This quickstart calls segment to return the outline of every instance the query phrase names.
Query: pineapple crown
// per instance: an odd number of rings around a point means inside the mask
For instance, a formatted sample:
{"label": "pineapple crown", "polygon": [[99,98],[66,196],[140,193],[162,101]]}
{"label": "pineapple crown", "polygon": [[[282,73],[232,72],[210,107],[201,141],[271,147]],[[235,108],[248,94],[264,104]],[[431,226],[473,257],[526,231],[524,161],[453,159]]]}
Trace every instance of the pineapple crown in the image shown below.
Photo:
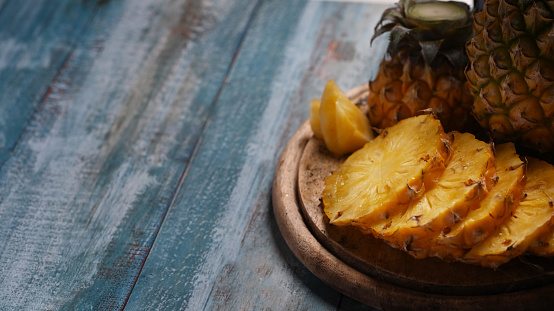
{"label": "pineapple crown", "polygon": [[428,65],[432,65],[435,60],[445,57],[453,66],[466,66],[468,57],[465,53],[465,43],[473,36],[472,25],[473,20],[467,4],[461,2],[451,1],[446,2],[434,0],[399,0],[396,6],[385,10],[375,29],[371,42],[377,37],[386,32],[390,32],[390,42],[386,52],[391,56],[401,51],[407,51],[411,58],[422,58]]}

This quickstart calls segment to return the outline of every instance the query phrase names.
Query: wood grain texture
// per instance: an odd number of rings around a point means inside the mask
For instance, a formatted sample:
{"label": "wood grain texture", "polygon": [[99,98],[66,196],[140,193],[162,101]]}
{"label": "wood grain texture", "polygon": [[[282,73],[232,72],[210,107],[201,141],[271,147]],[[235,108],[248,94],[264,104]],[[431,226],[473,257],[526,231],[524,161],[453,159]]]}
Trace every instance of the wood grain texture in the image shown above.
{"label": "wood grain texture", "polygon": [[[30,102],[12,126],[2,129],[5,139],[4,164],[0,170],[0,310],[100,310],[123,309],[177,188],[181,176],[194,150],[246,28],[248,19],[255,4],[248,1],[130,1],[75,1],[55,9],[37,9],[37,14],[52,14],[44,17],[34,17],[21,24],[36,28],[42,39],[35,43],[32,37],[26,37],[22,46],[13,43],[22,58],[17,66],[30,66],[27,78],[37,75],[37,86],[15,82],[25,80],[23,76],[13,81],[5,77],[23,73],[9,66],[1,68],[1,87],[13,89],[7,99],[2,99],[12,111],[22,102]],[[30,9],[24,6],[6,10],[15,1],[2,6],[3,21],[13,19],[13,33],[27,33],[25,28],[14,27]],[[81,21],[88,9],[95,15]],[[70,36],[74,32],[78,39],[65,39],[62,34]],[[48,65],[43,74],[40,66],[44,60]],[[78,28],[81,22],[87,22],[85,31]],[[56,41],[63,48],[58,56]],[[11,119],[2,113],[0,120]]]}
{"label": "wood grain texture", "polygon": [[0,280],[0,310],[83,310],[252,309],[295,309],[334,310],[342,305],[357,305],[318,280],[291,253],[277,229],[271,209],[271,183],[277,159],[287,140],[307,116],[309,99],[319,96],[327,79],[335,79],[345,90],[372,77],[385,47],[379,40],[369,47],[372,30],[385,5],[286,1],[91,0],[47,2],[0,1]]}
{"label": "wood grain texture", "polygon": [[0,103],[0,166],[6,160],[36,109],[40,109],[40,106],[51,91],[54,84],[70,58],[79,38],[87,29],[88,22],[94,17],[97,8],[95,0],[85,3],[61,0],[54,5],[49,1],[0,1]]}
{"label": "wood grain texture", "polygon": [[271,210],[271,183],[278,156],[290,136],[307,116],[309,99],[320,96],[326,81],[333,78],[345,89],[367,80],[377,62],[370,55],[382,55],[383,46],[378,44],[370,49],[369,41],[373,27],[384,6],[288,1],[265,1],[257,8],[241,48],[194,157],[183,178],[183,182],[166,218],[127,305],[132,310],[142,307],[149,310],[183,309],[192,310],[259,310],[263,309],[286,310],[336,310],[341,297],[307,271],[291,254],[276,229]]}

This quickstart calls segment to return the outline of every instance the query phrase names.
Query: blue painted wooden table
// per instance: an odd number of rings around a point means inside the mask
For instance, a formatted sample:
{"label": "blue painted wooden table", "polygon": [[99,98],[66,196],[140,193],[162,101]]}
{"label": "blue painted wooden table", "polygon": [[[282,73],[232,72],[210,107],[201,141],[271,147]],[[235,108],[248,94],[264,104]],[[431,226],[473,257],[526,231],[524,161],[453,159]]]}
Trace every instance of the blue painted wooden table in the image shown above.
{"label": "blue painted wooden table", "polygon": [[281,236],[272,211],[271,194],[275,166],[287,141],[309,115],[309,100],[320,96],[326,81],[333,78],[345,90],[368,81],[374,75],[386,43],[379,39],[370,46],[373,29],[386,4],[318,1],[186,0],[32,0],[28,1],[0,0],[0,310],[348,310],[364,307],[322,283],[296,259]]}

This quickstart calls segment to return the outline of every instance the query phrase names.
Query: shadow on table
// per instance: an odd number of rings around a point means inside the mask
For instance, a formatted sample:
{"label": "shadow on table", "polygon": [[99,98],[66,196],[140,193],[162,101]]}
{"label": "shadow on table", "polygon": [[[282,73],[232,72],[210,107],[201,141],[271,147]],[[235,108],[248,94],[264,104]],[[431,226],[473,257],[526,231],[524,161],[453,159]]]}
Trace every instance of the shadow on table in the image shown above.
{"label": "shadow on table", "polygon": [[[342,294],[332,288],[318,278],[305,267],[293,253],[282,236],[273,213],[273,207],[271,203],[266,213],[269,213],[267,219],[276,248],[283,261],[285,262],[296,279],[298,279],[298,283],[303,283],[317,298],[314,297],[314,300],[318,299],[329,305],[329,309],[345,311],[354,310],[379,310],[361,303]],[[272,202],[271,197],[269,202]]]}

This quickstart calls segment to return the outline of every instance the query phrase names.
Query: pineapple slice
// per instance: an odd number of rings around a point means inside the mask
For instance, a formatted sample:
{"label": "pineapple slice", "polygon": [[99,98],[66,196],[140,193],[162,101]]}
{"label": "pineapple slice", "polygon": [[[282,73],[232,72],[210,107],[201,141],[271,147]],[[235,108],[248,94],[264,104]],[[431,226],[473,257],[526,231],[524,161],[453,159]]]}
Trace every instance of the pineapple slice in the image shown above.
{"label": "pineapple slice", "polygon": [[550,257],[554,256],[554,227],[553,225],[547,233],[542,235],[537,239],[529,246],[528,253],[540,256],[546,257]]}
{"label": "pineapple slice", "polygon": [[432,241],[437,235],[451,227],[464,218],[469,211],[478,208],[481,201],[491,188],[496,178],[495,159],[492,146],[476,139],[471,133],[454,133],[452,157],[444,172],[434,187],[429,190],[419,199],[411,203],[406,212],[387,219],[383,219],[373,224],[371,228],[375,236],[383,239],[394,247],[405,250],[417,258],[423,258],[428,256],[432,245]]}
{"label": "pineapple slice", "polygon": [[[338,155],[342,155],[350,153],[359,149],[373,139],[373,134],[369,120],[360,110],[357,106],[352,103],[348,98],[340,89],[333,80],[329,80],[326,85],[322,96],[319,111],[321,131],[326,147],[332,152]],[[317,121],[311,122],[312,128],[317,127]],[[314,110],[318,104],[314,103]]]}
{"label": "pineapple slice", "polygon": [[547,234],[552,224],[554,207],[554,167],[546,162],[535,159],[529,157],[527,171],[527,183],[524,189],[524,197],[508,219],[485,240],[471,249],[461,260],[466,262],[494,268],[525,252],[529,246],[541,236]]}
{"label": "pineapple slice", "polygon": [[526,169],[525,162],[522,161],[517,154],[513,143],[506,143],[496,147],[495,153],[498,181],[481,204],[480,208],[470,211],[464,220],[456,224],[449,230],[444,230],[435,240],[437,251],[440,255],[434,254],[438,257],[448,257],[452,259],[460,257],[467,249],[484,240],[492,232],[508,217],[519,202],[523,193],[523,189],[526,179]]}
{"label": "pineapple slice", "polygon": [[439,121],[429,114],[403,120],[393,127],[383,131],[379,136],[359,150],[352,154],[325,182],[325,187],[322,197],[325,213],[334,225],[353,225],[363,229],[367,224],[389,217],[397,212],[402,212],[411,200],[423,194],[424,190],[432,185],[442,173],[450,155],[450,137],[445,134]]}

